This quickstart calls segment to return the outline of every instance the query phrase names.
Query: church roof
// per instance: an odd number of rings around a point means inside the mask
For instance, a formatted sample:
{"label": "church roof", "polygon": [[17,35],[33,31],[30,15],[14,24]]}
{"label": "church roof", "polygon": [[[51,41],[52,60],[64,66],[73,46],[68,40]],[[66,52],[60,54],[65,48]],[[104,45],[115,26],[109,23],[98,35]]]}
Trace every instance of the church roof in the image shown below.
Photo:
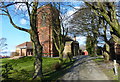
{"label": "church roof", "polygon": [[29,48],[32,48],[32,42],[31,41],[29,42],[25,42],[16,46],[16,48],[27,48],[25,47]]}
{"label": "church roof", "polygon": [[65,41],[74,41],[71,37],[67,36],[66,35]]}

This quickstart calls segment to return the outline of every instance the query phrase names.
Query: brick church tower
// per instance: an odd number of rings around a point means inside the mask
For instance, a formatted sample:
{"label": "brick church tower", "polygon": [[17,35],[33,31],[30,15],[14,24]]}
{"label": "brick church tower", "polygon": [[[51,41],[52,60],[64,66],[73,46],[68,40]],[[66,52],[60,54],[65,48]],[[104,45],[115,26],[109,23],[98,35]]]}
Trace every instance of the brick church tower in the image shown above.
{"label": "brick church tower", "polygon": [[39,37],[40,42],[43,47],[43,56],[47,56],[51,57],[59,55],[58,54],[58,53],[54,45],[53,40],[54,35],[53,30],[53,28],[57,29],[59,33],[60,27],[59,12],[56,8],[52,7],[52,5],[50,4],[46,4],[48,5],[43,6],[39,8],[38,7],[37,13],[38,11],[37,20],[37,25],[38,29]]}

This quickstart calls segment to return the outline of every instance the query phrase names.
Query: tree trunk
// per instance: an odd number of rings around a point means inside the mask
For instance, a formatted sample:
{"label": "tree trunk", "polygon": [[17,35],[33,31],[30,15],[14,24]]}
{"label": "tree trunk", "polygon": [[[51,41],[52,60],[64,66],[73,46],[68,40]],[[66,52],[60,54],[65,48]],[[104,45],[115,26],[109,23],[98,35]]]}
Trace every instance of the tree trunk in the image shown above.
{"label": "tree trunk", "polygon": [[[35,57],[34,68],[34,73],[33,80],[37,78],[38,79],[42,79],[42,47],[39,41],[38,35],[36,34],[31,34],[31,39],[33,43],[33,51],[34,49],[33,53]],[[35,36],[36,36],[36,37],[35,38]]]}
{"label": "tree trunk", "polygon": [[96,46],[97,48],[97,43],[95,41],[94,45],[93,50],[94,48],[93,54],[94,52],[94,56],[97,56],[97,51]]}
{"label": "tree trunk", "polygon": [[104,58],[106,62],[108,62],[110,58],[109,54],[106,52],[102,53],[104,54]]}
{"label": "tree trunk", "polygon": [[[34,52],[35,56],[35,60],[34,65],[35,69],[33,79],[37,78],[38,77],[42,78],[42,53],[41,49],[38,47],[36,47]],[[40,50],[38,50],[39,48]],[[36,44],[35,43],[35,45],[36,45]],[[38,46],[38,45],[37,44],[37,46]],[[38,54],[38,52],[39,52],[39,53]]]}
{"label": "tree trunk", "polygon": [[114,45],[115,43],[114,42],[118,43],[118,37],[116,35],[112,34],[112,37],[113,43],[110,44],[110,52],[111,58],[112,60],[116,59],[116,57]]}
{"label": "tree trunk", "polygon": [[59,53],[59,57],[60,63],[63,63],[63,54],[61,50],[57,53]]}
{"label": "tree trunk", "polygon": [[106,43],[104,47],[105,49],[104,48],[104,53],[103,53],[105,61],[108,62],[110,58],[110,46]]}

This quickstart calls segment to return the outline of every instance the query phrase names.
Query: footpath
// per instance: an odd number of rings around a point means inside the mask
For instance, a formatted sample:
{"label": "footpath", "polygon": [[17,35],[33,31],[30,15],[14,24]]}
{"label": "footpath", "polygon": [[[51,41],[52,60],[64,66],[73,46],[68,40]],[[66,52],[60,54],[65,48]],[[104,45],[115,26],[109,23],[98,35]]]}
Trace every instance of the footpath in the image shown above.
{"label": "footpath", "polygon": [[[79,56],[77,57],[78,59],[74,64],[68,71],[65,75],[58,79],[60,80],[64,80],[62,81],[67,80],[107,80],[105,81],[110,82],[112,81],[106,81],[108,80],[109,80],[107,76],[101,71],[103,70],[100,70],[100,68],[98,66],[92,59],[94,59],[94,57],[84,56]],[[98,81],[94,81],[96,82]]]}

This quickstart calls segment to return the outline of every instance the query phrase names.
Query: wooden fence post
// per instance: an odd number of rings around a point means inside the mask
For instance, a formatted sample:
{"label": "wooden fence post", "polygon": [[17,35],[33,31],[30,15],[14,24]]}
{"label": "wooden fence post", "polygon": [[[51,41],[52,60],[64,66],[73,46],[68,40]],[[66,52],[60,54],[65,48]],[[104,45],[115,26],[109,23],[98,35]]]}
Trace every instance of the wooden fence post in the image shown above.
{"label": "wooden fence post", "polygon": [[115,59],[114,61],[114,71],[115,75],[118,75],[117,64]]}

